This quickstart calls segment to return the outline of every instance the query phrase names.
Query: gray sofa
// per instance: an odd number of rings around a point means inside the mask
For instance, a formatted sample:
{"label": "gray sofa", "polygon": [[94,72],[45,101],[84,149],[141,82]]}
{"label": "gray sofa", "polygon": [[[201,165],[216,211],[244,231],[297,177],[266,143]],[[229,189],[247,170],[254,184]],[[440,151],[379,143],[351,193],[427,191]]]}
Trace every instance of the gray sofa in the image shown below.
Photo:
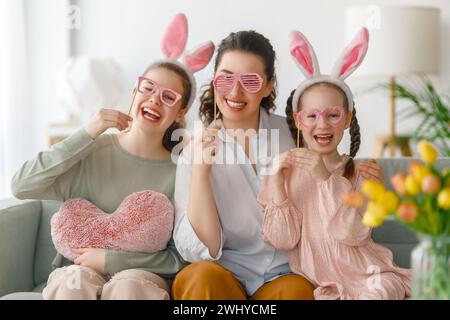
{"label": "gray sofa", "polygon": [[53,214],[58,211],[60,203],[56,201],[27,200],[23,201],[15,199],[7,199],[0,201],[0,297],[9,293],[18,292],[27,292],[31,291],[40,292],[43,290],[48,276],[52,269],[51,263],[56,253],[50,234],[50,219]]}
{"label": "gray sofa", "polygon": [[[0,297],[11,293],[22,292],[42,292],[51,269],[51,262],[55,255],[56,251],[51,240],[49,222],[52,215],[58,210],[60,203],[52,201],[6,199],[0,201]],[[387,247],[393,251],[395,261],[399,266],[407,268],[410,266],[410,253],[417,243],[417,239],[414,233],[397,222],[393,221],[387,221],[379,228],[373,230],[373,237],[374,241]],[[384,169],[387,185],[390,186],[389,179],[396,171],[406,171],[411,158],[384,159],[384,158],[377,161]],[[39,295],[20,295],[15,294],[3,298],[39,298]],[[438,167],[450,167],[450,158],[439,159]]]}

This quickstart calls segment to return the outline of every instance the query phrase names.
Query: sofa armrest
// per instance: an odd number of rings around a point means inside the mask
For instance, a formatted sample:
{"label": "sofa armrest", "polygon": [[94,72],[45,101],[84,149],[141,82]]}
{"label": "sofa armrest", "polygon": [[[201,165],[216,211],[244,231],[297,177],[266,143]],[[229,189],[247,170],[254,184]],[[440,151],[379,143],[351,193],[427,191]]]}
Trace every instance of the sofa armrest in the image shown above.
{"label": "sofa armrest", "polygon": [[15,199],[2,199],[0,202],[0,297],[6,294],[19,291],[31,291],[34,286],[33,276],[35,249],[37,236],[41,214],[41,202],[37,200],[29,200],[23,201]]}

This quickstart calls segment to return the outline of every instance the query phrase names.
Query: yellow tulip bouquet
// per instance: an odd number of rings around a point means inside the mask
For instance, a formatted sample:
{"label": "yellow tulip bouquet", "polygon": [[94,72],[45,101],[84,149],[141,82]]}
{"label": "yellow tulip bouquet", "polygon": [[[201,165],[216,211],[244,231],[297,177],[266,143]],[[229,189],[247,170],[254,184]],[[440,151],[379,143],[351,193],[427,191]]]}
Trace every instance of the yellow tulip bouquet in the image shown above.
{"label": "yellow tulip bouquet", "polygon": [[418,149],[423,163],[416,161],[411,163],[408,175],[401,172],[394,175],[391,180],[393,191],[385,189],[384,185],[374,180],[367,180],[363,183],[361,191],[352,192],[344,196],[344,203],[353,207],[361,207],[366,205],[366,210],[363,219],[364,224],[371,227],[379,227],[387,217],[392,217],[418,233],[420,237],[429,239],[430,245],[428,254],[435,257],[433,264],[434,270],[428,270],[427,283],[421,286],[420,293],[415,292],[417,298],[435,298],[450,299],[450,270],[449,265],[450,241],[450,167],[440,171],[435,165],[438,154],[433,145],[427,141],[423,140],[418,143]]}

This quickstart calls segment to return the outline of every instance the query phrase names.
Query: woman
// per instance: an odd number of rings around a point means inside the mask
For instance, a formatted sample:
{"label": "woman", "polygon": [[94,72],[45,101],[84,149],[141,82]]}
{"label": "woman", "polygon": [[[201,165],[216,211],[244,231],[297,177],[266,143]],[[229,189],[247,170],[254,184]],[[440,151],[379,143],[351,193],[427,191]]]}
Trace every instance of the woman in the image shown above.
{"label": "woman", "polygon": [[[187,148],[183,152],[177,170],[175,194],[176,219],[174,233],[175,244],[184,259],[193,263],[181,271],[175,278],[172,289],[172,298],[180,299],[311,299],[313,290],[312,285],[302,277],[291,273],[286,254],[264,243],[260,235],[262,220],[261,210],[256,200],[270,155],[265,152],[257,152],[271,147],[278,147],[278,152],[283,152],[293,147],[289,131],[284,118],[273,114],[275,94],[275,53],[269,41],[259,33],[252,31],[241,31],[230,35],[219,44],[215,65],[215,80],[207,88],[201,98],[200,115],[208,129]],[[211,165],[211,158],[224,159],[224,164]],[[199,152],[206,161],[197,161]]]}

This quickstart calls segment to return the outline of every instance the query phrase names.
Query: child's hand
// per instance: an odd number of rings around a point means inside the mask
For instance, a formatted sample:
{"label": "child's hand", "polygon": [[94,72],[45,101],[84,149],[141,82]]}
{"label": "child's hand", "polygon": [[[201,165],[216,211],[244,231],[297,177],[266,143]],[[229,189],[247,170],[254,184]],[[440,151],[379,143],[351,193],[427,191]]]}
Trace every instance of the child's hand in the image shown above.
{"label": "child's hand", "polygon": [[274,180],[277,185],[280,186],[284,186],[285,177],[284,176],[285,169],[289,168],[290,164],[290,151],[288,151],[278,155],[273,159],[269,174],[274,176]]}
{"label": "child's hand", "polygon": [[117,110],[111,109],[101,108],[96,112],[87,125],[85,129],[89,136],[94,140],[109,128],[116,128],[121,131],[127,129],[129,125],[129,122],[133,120],[133,118],[124,113]]}
{"label": "child's hand", "polygon": [[383,184],[384,184],[384,174],[382,169],[380,165],[378,165],[374,159],[370,160],[357,161],[356,166],[361,172],[362,177],[366,179],[370,179],[375,180]]}
{"label": "child's hand", "polygon": [[81,248],[77,249],[73,249],[73,252],[80,255],[74,260],[75,264],[88,267],[93,269],[98,272],[104,274],[104,271],[106,251],[104,249],[96,248]]}
{"label": "child's hand", "polygon": [[323,181],[329,179],[330,173],[326,167],[319,153],[305,148],[290,149],[290,162],[293,166],[304,169],[308,171],[316,181]]}

